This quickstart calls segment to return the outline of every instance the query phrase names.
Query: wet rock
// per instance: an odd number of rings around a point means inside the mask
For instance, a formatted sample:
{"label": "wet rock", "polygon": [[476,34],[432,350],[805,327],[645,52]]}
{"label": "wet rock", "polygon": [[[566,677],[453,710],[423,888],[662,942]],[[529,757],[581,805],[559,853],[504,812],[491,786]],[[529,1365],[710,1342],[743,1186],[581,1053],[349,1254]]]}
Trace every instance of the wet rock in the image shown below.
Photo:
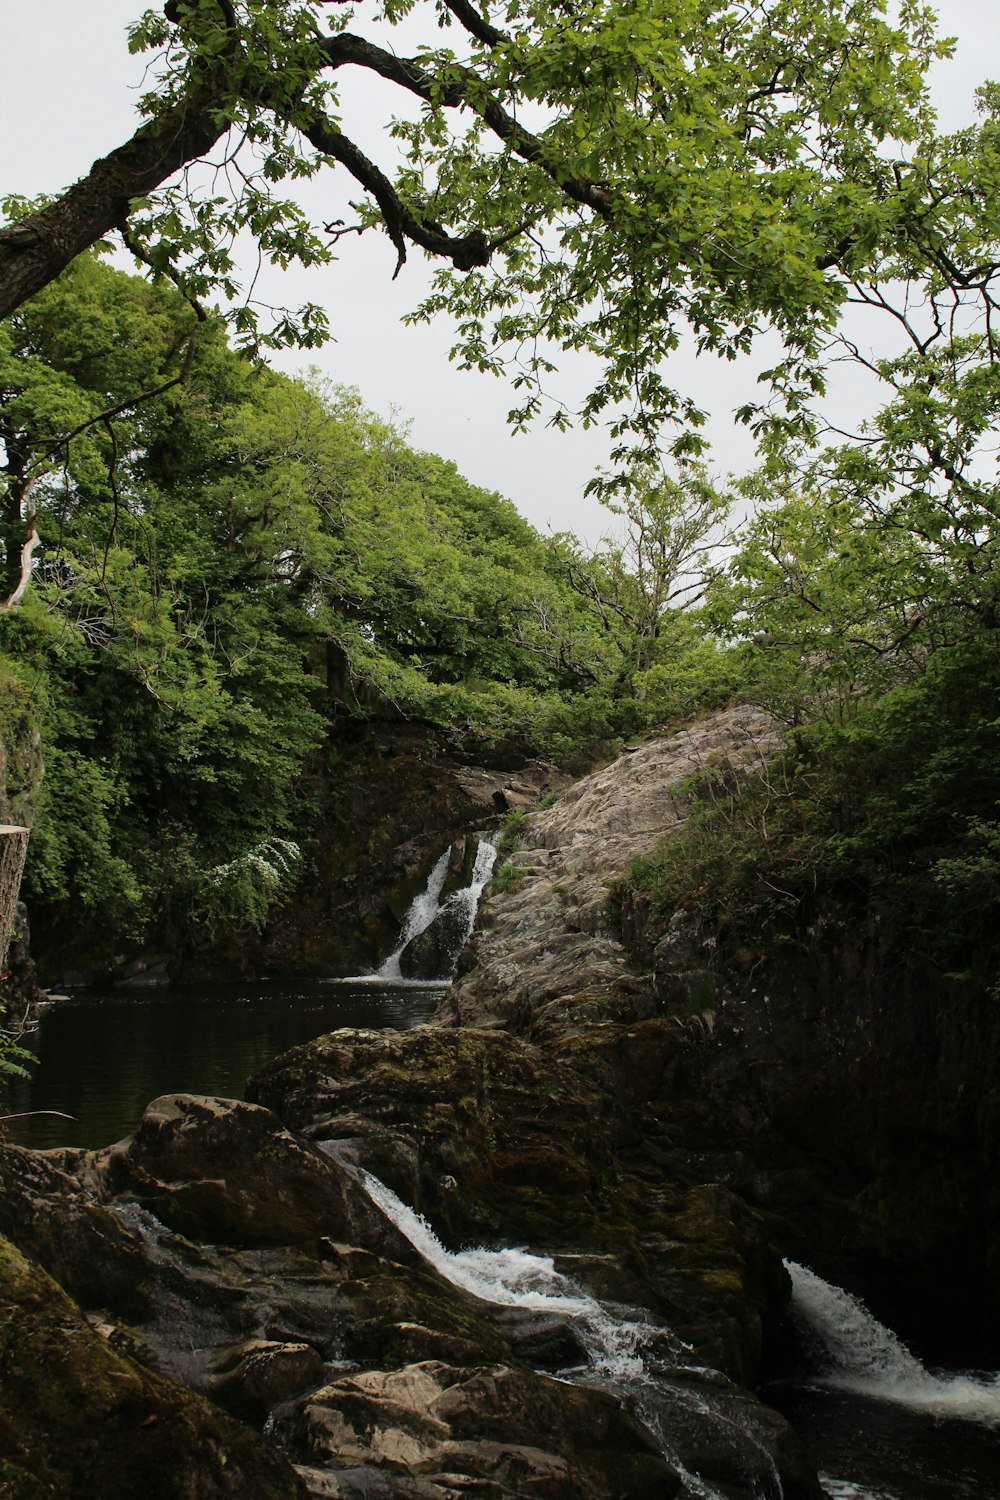
{"label": "wet rock", "polygon": [[215,1378],[208,1388],[214,1400],[235,1415],[256,1424],[262,1424],[275,1408],[301,1392],[315,1387],[320,1383],[324,1370],[323,1357],[312,1345],[301,1343],[283,1343],[255,1338],[223,1352],[214,1361]]}
{"label": "wet rock", "polygon": [[552,1313],[515,1307],[498,1309],[494,1319],[520,1357],[536,1369],[557,1371],[587,1365],[587,1351],[578,1329],[570,1319]]}
{"label": "wet rock", "polygon": [[743,1381],[757,1378],[765,1322],[775,1322],[788,1302],[788,1283],[762,1220],[729,1189],[692,1181],[683,1151],[651,1151],[644,1113],[672,1087],[673,1068],[684,1049],[676,1025],[651,1020],[627,1027],[606,1025],[538,1047],[503,1032],[430,1027],[394,1034],[341,1031],[294,1050],[257,1073],[247,1089],[295,1129],[322,1139],[327,1150],[343,1148],[431,1221],[446,1244],[525,1243],[549,1253],[573,1252],[568,1269],[600,1297],[640,1304],[666,1320],[708,1360]]}
{"label": "wet rock", "polygon": [[823,1500],[825,1493],[795,1433],[785,1419],[714,1370],[682,1368],[662,1371],[648,1397],[648,1416],[684,1468],[696,1474],[723,1495],[773,1495],[785,1500]]}
{"label": "wet rock", "polygon": [[617,1114],[614,1100],[576,1071],[553,1062],[545,1051],[501,1032],[426,1028],[400,1033],[341,1031],[297,1048],[258,1072],[247,1084],[248,1096],[270,1107],[291,1128],[323,1142],[328,1150],[346,1144],[351,1154],[419,1212],[426,1214],[447,1243],[462,1244],[484,1236],[549,1236],[565,1212],[560,1238],[573,1233],[573,1214],[593,1213],[593,1198],[612,1166]]}
{"label": "wet rock", "polygon": [[[392,1371],[367,1371],[337,1380],[315,1393],[303,1411],[296,1438],[313,1466],[320,1456],[328,1468],[356,1471],[367,1466],[432,1485],[427,1496],[475,1493],[497,1497],[537,1495],[549,1500],[644,1500],[667,1500],[681,1489],[678,1477],[658,1454],[651,1438],[606,1394],[553,1381],[540,1375],[498,1366],[459,1368],[432,1361]],[[469,1480],[489,1487],[469,1488]]]}
{"label": "wet rock", "polygon": [[140,1494],[147,1500],[241,1500],[303,1500],[306,1491],[286,1461],[252,1432],[200,1398],[143,1369],[108,1346],[54,1281],[7,1242],[0,1241],[0,1382],[4,1393],[0,1418],[0,1492],[11,1500],[133,1500]]}

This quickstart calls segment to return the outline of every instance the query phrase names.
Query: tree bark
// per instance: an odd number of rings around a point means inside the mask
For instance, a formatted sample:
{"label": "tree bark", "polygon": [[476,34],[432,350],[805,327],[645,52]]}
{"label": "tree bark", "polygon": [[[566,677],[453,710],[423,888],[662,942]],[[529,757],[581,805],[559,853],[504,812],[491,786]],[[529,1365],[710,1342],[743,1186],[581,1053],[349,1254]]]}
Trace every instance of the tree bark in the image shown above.
{"label": "tree bark", "polygon": [[77,255],[126,222],[132,199],[145,197],[186,164],[203,156],[228,129],[214,93],[206,89],[156,121],[142,126],[126,143],[94,163],[89,173],[56,200],[31,217],[0,230],[0,318],[6,317],[59,275]]}

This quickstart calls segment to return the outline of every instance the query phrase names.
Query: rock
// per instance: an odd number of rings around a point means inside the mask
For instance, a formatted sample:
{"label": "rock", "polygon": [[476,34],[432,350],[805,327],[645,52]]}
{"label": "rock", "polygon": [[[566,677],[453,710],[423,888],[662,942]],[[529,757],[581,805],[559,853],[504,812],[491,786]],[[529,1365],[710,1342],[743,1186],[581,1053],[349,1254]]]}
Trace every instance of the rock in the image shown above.
{"label": "rock", "polygon": [[301,1392],[318,1386],[324,1371],[324,1362],[321,1354],[312,1345],[255,1339],[246,1341],[220,1354],[213,1363],[216,1376],[208,1388],[212,1397],[234,1415],[256,1424],[262,1424],[275,1408]]}
{"label": "rock", "polygon": [[306,1491],[287,1462],[259,1437],[199,1397],[139,1367],[112,1348],[88,1325],[76,1307],[54,1282],[6,1241],[0,1241],[0,1381],[4,1393],[0,1421],[0,1493],[14,1500],[134,1500],[139,1494],[148,1500],[247,1500],[304,1500]]}
{"label": "rock", "polygon": [[315,1393],[302,1413],[295,1440],[312,1465],[320,1454],[328,1467],[353,1471],[369,1466],[430,1484],[427,1496],[479,1493],[497,1498],[537,1495],[548,1500],[667,1500],[680,1491],[680,1480],[659,1455],[650,1436],[622,1412],[617,1402],[605,1393],[556,1382],[538,1374],[497,1366],[458,1368],[432,1360],[393,1371],[367,1371],[338,1379]]}
{"label": "rock", "polygon": [[571,786],[552,807],[530,813],[523,822],[524,843],[508,860],[525,874],[517,887],[485,902],[478,930],[460,966],[459,976],[443,1001],[438,1018],[445,1023],[509,1029],[538,1040],[611,1021],[634,1021],[659,1010],[653,990],[631,969],[608,913],[609,883],[686,817],[687,800],[680,783],[719,757],[746,764],[766,755],[775,741],[772,722],[752,708],[739,707],[714,715],[672,736],[647,742]]}
{"label": "rock", "polygon": [[290,1128],[349,1152],[411,1206],[428,1216],[447,1243],[463,1244],[478,1236],[544,1235],[547,1240],[565,1211],[560,1238],[573,1235],[573,1217],[594,1212],[590,1199],[611,1167],[617,1126],[615,1100],[540,1049],[502,1032],[426,1027],[400,1033],[340,1031],[295,1049],[264,1067],[247,1083],[248,1096],[269,1106]]}
{"label": "rock", "polygon": [[250,1246],[302,1244],[328,1235],[405,1260],[414,1259],[411,1247],[342,1166],[308,1144],[292,1136],[269,1111],[254,1104],[182,1094],[163,1096],[148,1105],[133,1136],[97,1157],[95,1169],[103,1175],[108,1194],[130,1196],[171,1227],[197,1239]]}

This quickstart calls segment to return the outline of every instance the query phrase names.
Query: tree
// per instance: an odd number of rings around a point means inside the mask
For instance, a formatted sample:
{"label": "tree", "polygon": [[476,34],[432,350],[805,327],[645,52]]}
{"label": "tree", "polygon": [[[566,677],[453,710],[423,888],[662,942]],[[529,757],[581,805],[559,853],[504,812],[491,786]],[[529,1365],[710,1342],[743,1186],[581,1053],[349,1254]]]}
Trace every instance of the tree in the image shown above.
{"label": "tree", "polygon": [[[310,827],[309,788],[321,785],[324,749],[336,757],[374,727],[404,719],[476,745],[498,741],[570,749],[583,737],[609,738],[607,715],[564,713],[618,664],[543,541],[507,500],[467,483],[450,463],[412,449],[398,429],[365,410],[354,392],[277,374],[228,347],[220,320],[198,322],[179,292],[114,270],[99,255],[83,255],[0,329],[0,424],[7,460],[0,468],[0,556],[17,572],[18,493],[31,476],[38,543],[31,584],[19,608],[0,614],[0,752],[6,746],[9,793],[0,821],[34,823],[27,883],[39,936],[94,930],[124,951],[147,935],[172,948],[243,920],[260,921],[274,892],[296,873],[292,842]],[[39,792],[33,732],[42,722],[47,776]]]}
{"label": "tree", "polygon": [[[688,328],[701,348],[735,358],[769,327],[784,345],[774,381],[792,418],[819,383],[820,353],[851,284],[888,241],[910,244],[923,185],[905,150],[931,132],[924,77],[929,58],[942,53],[923,5],[905,0],[894,23],[872,0],[775,0],[744,8],[713,0],[592,0],[571,8],[526,0],[504,6],[502,20],[466,0],[388,0],[379,17],[383,32],[423,13],[441,32],[410,56],[349,29],[356,11],[306,0],[172,0],[135,23],[130,45],[158,52],[157,82],[143,100],[144,124],[67,193],[41,205],[10,204],[11,222],[0,233],[0,317],[24,303],[84,249],[116,231],[155,273],[174,277],[193,296],[235,298],[234,322],[246,341],[314,343],[325,333],[323,315],[313,306],[264,328],[240,293],[231,244],[245,230],[277,264],[328,260],[342,234],[382,228],[403,262],[413,244],[443,267],[420,316],[446,307],[459,319],[458,357],[484,370],[510,367],[520,393],[516,422],[539,411],[553,347],[595,351],[604,371],[578,413],[585,422],[607,417],[624,460],[633,449],[648,464],[668,422],[677,454],[698,454],[702,412],[666,378],[662,365]],[[392,176],[362,151],[340,117],[336,83],[346,69],[376,76],[396,89],[401,117],[385,122],[404,154]],[[361,200],[312,224],[282,186],[331,168],[346,176]],[[221,196],[188,169],[215,150],[239,187]]]}
{"label": "tree", "polygon": [[620,687],[652,666],[668,614],[696,602],[704,591],[709,558],[721,541],[721,530],[730,507],[726,498],[715,491],[701,465],[688,465],[678,479],[642,471],[628,479],[618,500],[607,503],[621,523],[618,538],[605,538],[603,546],[586,557],[573,547],[567,549],[566,569],[571,586],[590,606],[604,630],[615,639],[622,656],[619,678]]}

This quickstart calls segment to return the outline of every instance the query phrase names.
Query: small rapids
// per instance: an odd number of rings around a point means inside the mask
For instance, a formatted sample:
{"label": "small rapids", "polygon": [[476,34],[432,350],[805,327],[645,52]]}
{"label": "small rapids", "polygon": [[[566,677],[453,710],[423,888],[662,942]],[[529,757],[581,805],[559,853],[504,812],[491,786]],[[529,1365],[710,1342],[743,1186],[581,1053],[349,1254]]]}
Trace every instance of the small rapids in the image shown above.
{"label": "small rapids", "polygon": [[962,1419],[1000,1427],[1000,1375],[963,1372],[939,1375],[928,1370],[906,1347],[896,1334],[879,1322],[859,1300],[799,1264],[785,1262],[793,1283],[793,1311],[817,1368],[810,1381],[829,1388],[900,1404],[933,1417]]}
{"label": "small rapids", "polygon": [[553,1259],[513,1247],[494,1251],[480,1248],[456,1252],[446,1250],[425,1220],[405,1204],[378,1179],[363,1171],[360,1176],[370,1196],[432,1266],[447,1280],[484,1301],[576,1318],[590,1359],[592,1373],[613,1381],[632,1381],[644,1379],[646,1372],[642,1351],[643,1342],[662,1341],[666,1331],[596,1301],[555,1269]]}
{"label": "small rapids", "polygon": [[633,1307],[598,1301],[556,1268],[553,1259],[518,1248],[448,1251],[426,1221],[374,1176],[359,1169],[359,1175],[372,1199],[430,1264],[447,1280],[482,1300],[573,1318],[588,1356],[588,1366],[563,1371],[561,1378],[606,1389],[616,1394],[653,1436],[662,1455],[682,1479],[686,1500],[725,1500],[724,1494],[682,1461],[683,1446],[696,1430],[702,1441],[727,1448],[747,1474],[744,1492],[765,1500],[782,1500],[782,1485],[764,1437],[723,1376],[685,1363],[691,1349],[666,1327]]}

